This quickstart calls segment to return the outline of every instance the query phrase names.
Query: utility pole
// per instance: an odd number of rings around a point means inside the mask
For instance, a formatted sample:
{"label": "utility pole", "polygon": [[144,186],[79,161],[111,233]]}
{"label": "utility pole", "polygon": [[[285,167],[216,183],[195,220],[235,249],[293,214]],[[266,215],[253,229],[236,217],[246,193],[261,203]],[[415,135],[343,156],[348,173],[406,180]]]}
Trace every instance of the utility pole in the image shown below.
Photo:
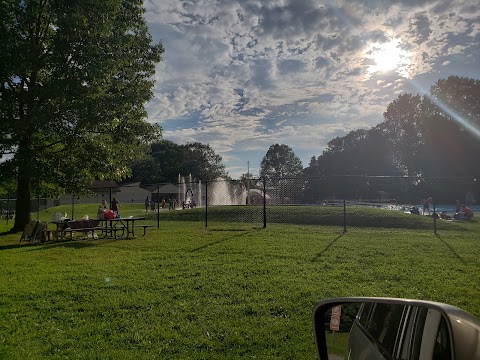
{"label": "utility pole", "polygon": [[249,177],[250,179],[249,166],[249,161],[247,161],[247,194],[246,205],[249,205],[250,201],[249,196],[250,188],[250,184]]}

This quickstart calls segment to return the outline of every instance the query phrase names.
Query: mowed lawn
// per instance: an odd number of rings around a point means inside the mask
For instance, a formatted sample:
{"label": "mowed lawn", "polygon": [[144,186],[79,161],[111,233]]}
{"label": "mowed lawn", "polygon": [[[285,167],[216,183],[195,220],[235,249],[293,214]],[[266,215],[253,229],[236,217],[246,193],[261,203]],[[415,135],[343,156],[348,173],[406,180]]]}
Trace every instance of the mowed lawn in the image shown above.
{"label": "mowed lawn", "polygon": [[[252,358],[315,359],[310,310],[320,299],[340,296],[381,296],[415,298],[450,303],[480,317],[480,227],[477,221],[461,228],[443,229],[436,237],[431,230],[418,230],[350,227],[344,235],[338,226],[268,224],[266,229],[227,223],[207,228],[200,222],[163,220],[160,229],[150,227],[146,236],[130,240],[80,240],[39,244],[18,243],[21,234],[0,235],[0,359],[68,358],[73,359],[222,359]],[[140,213],[140,208],[132,208],[124,214]],[[157,225],[152,216],[151,225]]]}

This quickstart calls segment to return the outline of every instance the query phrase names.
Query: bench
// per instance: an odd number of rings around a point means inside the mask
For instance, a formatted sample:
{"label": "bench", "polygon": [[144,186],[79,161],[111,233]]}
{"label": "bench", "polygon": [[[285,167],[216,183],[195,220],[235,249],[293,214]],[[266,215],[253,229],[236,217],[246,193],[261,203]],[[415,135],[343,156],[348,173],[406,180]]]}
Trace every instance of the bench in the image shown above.
{"label": "bench", "polygon": [[139,228],[143,228],[143,236],[147,235],[146,234],[146,229],[154,226],[152,225],[135,225],[135,227]]}
{"label": "bench", "polygon": [[78,220],[76,221],[67,221],[68,227],[60,231],[65,234],[70,233],[70,239],[72,239],[74,232],[82,232],[85,234],[91,233],[93,239],[94,237],[95,231],[103,231],[103,227],[99,226],[100,220]]}
{"label": "bench", "polygon": [[90,231],[92,235],[92,238],[95,238],[95,231],[103,230],[103,228],[101,227],[92,227],[90,228],[67,228],[63,230],[63,233],[70,233],[70,239],[72,239],[73,233],[74,232],[83,232],[84,234],[88,234]]}

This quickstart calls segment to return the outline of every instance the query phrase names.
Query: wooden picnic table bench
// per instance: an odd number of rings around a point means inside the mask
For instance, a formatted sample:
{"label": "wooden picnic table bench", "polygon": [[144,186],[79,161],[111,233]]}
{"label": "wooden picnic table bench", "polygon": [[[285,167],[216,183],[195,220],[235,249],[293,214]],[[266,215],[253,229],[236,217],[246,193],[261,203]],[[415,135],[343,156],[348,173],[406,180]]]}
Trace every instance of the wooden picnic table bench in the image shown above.
{"label": "wooden picnic table bench", "polygon": [[135,225],[135,227],[142,228],[143,228],[143,236],[147,235],[146,234],[146,229],[154,226],[152,225]]}
{"label": "wooden picnic table bench", "polygon": [[[76,220],[74,221],[54,222],[57,227],[56,231],[57,235],[57,240],[62,239],[65,234],[70,233],[70,239],[74,238],[73,237],[73,232],[81,232],[86,235],[91,233],[93,239],[95,236],[95,231],[103,231],[103,227],[99,226],[100,220]],[[50,233],[48,235],[50,238]]]}

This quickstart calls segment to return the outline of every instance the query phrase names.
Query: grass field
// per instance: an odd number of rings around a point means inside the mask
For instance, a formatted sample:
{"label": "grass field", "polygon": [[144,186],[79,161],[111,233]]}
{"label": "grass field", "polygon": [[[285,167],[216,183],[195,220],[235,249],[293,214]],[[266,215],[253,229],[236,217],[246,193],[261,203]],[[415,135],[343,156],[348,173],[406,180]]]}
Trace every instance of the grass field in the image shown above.
{"label": "grass field", "polygon": [[[340,296],[387,296],[423,299],[449,303],[480,317],[480,246],[479,223],[443,225],[436,237],[427,225],[405,229],[403,217],[389,220],[389,227],[350,227],[344,235],[337,224],[320,226],[305,224],[269,223],[267,227],[238,225],[236,216],[221,211],[214,226],[206,228],[201,221],[201,211],[184,213],[186,221],[180,221],[181,212],[161,214],[161,227],[149,229],[147,236],[129,240],[80,240],[39,244],[18,243],[21,234],[6,234],[0,237],[0,359],[70,358],[93,359],[220,359],[252,358],[315,359],[310,310],[321,299]],[[93,218],[96,206],[79,205],[75,207],[76,219],[88,213]],[[140,205],[122,208],[122,215],[146,214]],[[41,212],[40,218],[47,221],[56,210],[71,212],[68,207]],[[368,224],[369,211],[364,215],[357,213],[358,219]],[[300,219],[318,217],[305,209]],[[152,225],[156,225],[155,213],[146,215]],[[0,231],[8,229],[2,221]],[[411,216],[411,221],[425,221]],[[190,221],[196,215],[200,221]]]}

